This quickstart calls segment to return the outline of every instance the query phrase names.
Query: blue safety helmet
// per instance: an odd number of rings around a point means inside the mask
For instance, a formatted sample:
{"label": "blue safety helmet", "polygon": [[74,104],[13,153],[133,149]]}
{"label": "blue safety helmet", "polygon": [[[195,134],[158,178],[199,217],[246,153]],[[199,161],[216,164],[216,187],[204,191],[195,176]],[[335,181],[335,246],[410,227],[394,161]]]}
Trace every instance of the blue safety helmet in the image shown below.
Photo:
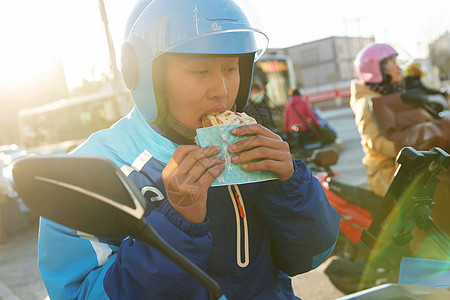
{"label": "blue safety helmet", "polygon": [[121,60],[123,77],[126,84],[138,109],[149,122],[160,122],[165,115],[166,104],[164,99],[158,96],[154,87],[154,63],[157,58],[166,53],[240,55],[240,70],[241,80],[236,103],[238,111],[242,111],[246,105],[251,84],[254,63],[264,52],[268,44],[268,38],[260,29],[257,19],[249,4],[243,1],[232,0],[142,0],[136,4],[129,17],[125,31],[125,41],[122,47]]}

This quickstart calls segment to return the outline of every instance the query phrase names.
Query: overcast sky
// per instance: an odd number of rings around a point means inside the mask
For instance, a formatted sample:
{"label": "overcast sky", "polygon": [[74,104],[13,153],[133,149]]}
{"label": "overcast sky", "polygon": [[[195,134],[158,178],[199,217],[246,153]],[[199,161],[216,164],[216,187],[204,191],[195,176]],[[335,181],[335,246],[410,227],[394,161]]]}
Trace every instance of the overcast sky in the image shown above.
{"label": "overcast sky", "polygon": [[[450,0],[379,0],[375,1],[357,0],[316,0],[312,1],[294,0],[250,0],[270,40],[269,47],[277,48],[290,46],[332,36],[374,36],[377,42],[387,42],[400,46],[414,57],[422,57],[427,55],[427,44],[450,29]],[[24,0],[20,1],[0,0],[0,80],[8,80],[12,81],[21,76],[36,76],[33,71],[39,72],[51,56],[59,53],[62,57],[69,86],[74,87],[83,77],[96,76],[107,69],[108,62],[106,41],[96,0]],[[104,0],[117,53],[122,42],[123,28],[134,1],[124,0]],[[23,68],[29,70],[24,74]]]}

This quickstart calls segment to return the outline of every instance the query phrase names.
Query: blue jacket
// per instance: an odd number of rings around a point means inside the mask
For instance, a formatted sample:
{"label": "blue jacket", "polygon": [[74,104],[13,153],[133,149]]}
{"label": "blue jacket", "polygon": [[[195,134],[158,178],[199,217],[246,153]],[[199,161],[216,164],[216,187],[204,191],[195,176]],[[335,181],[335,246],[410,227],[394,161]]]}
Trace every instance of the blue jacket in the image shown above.
{"label": "blue jacket", "polygon": [[[339,216],[329,203],[319,183],[302,161],[294,161],[295,173],[292,178],[285,182],[268,181],[260,183],[215,187],[208,189],[207,220],[200,224],[191,223],[180,216],[169,204],[160,174],[178,145],[159,135],[149,126],[138,110],[134,110],[109,129],[94,133],[76,152],[102,155],[112,160],[136,185],[148,200],[146,219],[165,240],[215,279],[228,299],[295,299],[289,276],[293,276],[313,269],[322,263],[332,251],[338,234]],[[120,241],[106,240],[62,226],[42,218],[39,236],[39,269],[51,299],[208,299],[208,293],[201,285],[156,250],[129,237]]]}

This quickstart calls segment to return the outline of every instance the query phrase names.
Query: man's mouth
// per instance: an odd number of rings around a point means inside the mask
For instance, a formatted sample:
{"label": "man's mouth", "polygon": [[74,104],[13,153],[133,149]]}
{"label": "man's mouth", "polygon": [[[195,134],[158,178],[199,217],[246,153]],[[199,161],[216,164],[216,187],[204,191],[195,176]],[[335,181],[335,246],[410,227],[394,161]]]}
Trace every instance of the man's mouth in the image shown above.
{"label": "man's mouth", "polygon": [[207,116],[211,114],[222,113],[226,111],[227,109],[228,108],[222,106],[220,107],[216,107],[207,111],[199,118],[199,122],[203,125],[203,119],[207,117]]}

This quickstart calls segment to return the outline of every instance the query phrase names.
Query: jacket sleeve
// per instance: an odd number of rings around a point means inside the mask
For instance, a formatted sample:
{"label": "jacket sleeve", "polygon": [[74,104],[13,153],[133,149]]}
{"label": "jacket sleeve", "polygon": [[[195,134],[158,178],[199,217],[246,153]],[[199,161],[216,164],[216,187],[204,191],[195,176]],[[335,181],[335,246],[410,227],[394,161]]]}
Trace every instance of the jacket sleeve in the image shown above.
{"label": "jacket sleeve", "polygon": [[[51,299],[142,299],[144,294],[146,298],[155,299],[207,299],[207,293],[201,285],[158,251],[130,237],[123,239],[119,246],[114,246],[113,241],[105,241],[93,236],[64,227],[45,219],[41,219],[39,238],[39,269]],[[166,241],[201,268],[205,269],[212,243],[212,238],[209,232],[209,221],[199,224],[194,224],[185,220],[166,202],[158,209],[153,210],[146,219]]]}
{"label": "jacket sleeve", "polygon": [[377,152],[387,157],[394,158],[396,157],[395,147],[393,142],[385,138],[380,131],[372,113],[370,109],[368,96],[363,99],[356,101],[352,107],[355,115],[355,121],[356,125],[361,137],[361,142],[365,144],[368,149],[373,149]]}
{"label": "jacket sleeve", "polygon": [[268,224],[273,243],[273,256],[276,267],[291,276],[306,272],[317,267],[328,258],[334,248],[337,239],[340,216],[330,204],[320,184],[303,162],[299,160],[294,160],[295,173],[290,180],[283,182],[274,181],[261,184],[260,194],[261,204],[258,208],[260,213]]}

